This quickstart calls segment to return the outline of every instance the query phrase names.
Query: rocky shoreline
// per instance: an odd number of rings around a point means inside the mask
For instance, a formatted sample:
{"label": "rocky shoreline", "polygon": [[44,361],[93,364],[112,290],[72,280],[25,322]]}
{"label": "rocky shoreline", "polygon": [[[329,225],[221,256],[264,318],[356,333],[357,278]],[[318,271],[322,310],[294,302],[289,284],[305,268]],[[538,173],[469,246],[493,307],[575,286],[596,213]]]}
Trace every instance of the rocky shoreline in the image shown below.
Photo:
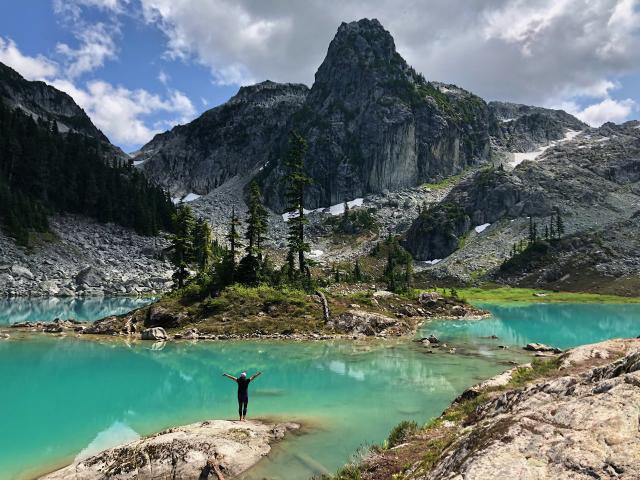
{"label": "rocky shoreline", "polygon": [[222,420],[210,420],[189,425],[171,428],[130,443],[105,450],[88,458],[79,460],[64,468],[40,477],[41,480],[97,480],[107,478],[114,480],[189,479],[216,479],[233,478],[250,468],[270,452],[272,444],[284,438],[287,433],[301,429],[299,424],[291,423],[281,423],[277,424],[254,420],[242,422]]}
{"label": "rocky shoreline", "polygon": [[[161,302],[140,308],[124,315],[112,315],[93,322],[57,319],[51,322],[37,321],[18,322],[0,329],[0,335],[7,339],[12,332],[33,333],[64,336],[108,336],[162,342],[177,340],[195,341],[204,340],[242,340],[255,339],[282,340],[319,340],[404,337],[413,335],[427,319],[480,319],[489,317],[490,313],[461,302],[447,299],[436,292],[423,292],[415,302],[395,305],[393,311],[388,311],[380,307],[380,311],[370,311],[356,304],[349,304],[348,308],[335,314],[326,312],[327,317],[324,322],[306,331],[266,331],[258,327],[242,333],[234,333],[228,326],[226,331],[214,333],[204,331],[203,320],[192,317],[185,308],[174,309]],[[266,326],[275,321],[287,323],[286,319],[278,321],[277,312],[267,313],[261,311],[257,316]],[[372,298],[397,300],[401,298],[390,292],[376,291]],[[232,318],[224,317],[222,324],[233,324]],[[241,322],[246,319],[237,319]]]}
{"label": "rocky shoreline", "polygon": [[[405,429],[399,444],[386,448],[373,448],[360,463],[346,466],[341,472],[355,473],[362,480],[389,478],[401,480],[479,480],[491,478],[519,478],[525,480],[613,479],[628,480],[640,478],[640,427],[638,413],[640,402],[640,338],[611,340],[575,348],[553,358],[514,368],[469,389],[459,396],[441,416],[422,428]],[[339,473],[334,479],[357,478]]]}

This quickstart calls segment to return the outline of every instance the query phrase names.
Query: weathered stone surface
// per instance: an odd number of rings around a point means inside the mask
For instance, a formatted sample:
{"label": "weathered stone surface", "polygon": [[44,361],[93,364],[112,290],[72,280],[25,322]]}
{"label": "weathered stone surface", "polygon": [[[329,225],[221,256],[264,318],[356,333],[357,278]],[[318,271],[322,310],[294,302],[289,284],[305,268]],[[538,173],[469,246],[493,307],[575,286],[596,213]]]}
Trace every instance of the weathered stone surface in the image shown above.
{"label": "weathered stone surface", "polygon": [[145,329],[141,333],[141,340],[166,340],[168,337],[166,331],[161,327],[154,327]]}
{"label": "weathered stone surface", "polygon": [[298,425],[290,423],[274,425],[255,421],[237,422],[221,420],[215,420],[169,429],[151,436],[122,446],[107,450],[40,478],[47,480],[101,480],[105,478],[120,480],[218,479],[213,468],[217,468],[228,478],[234,478],[252,466],[269,453],[271,443],[283,437],[286,431],[298,429]]}
{"label": "weathered stone surface", "polygon": [[79,271],[75,277],[75,282],[77,286],[86,285],[94,287],[101,285],[104,278],[104,274],[99,270],[92,266],[88,266]]}
{"label": "weathered stone surface", "polygon": [[562,350],[555,347],[552,347],[541,343],[537,343],[533,342],[534,343],[529,343],[524,347],[524,350],[536,352],[562,353]]}
{"label": "weathered stone surface", "polygon": [[13,265],[11,268],[11,273],[13,277],[18,278],[25,278],[31,280],[35,277],[34,276],[32,272],[27,268],[20,265]]}
{"label": "weathered stone surface", "polygon": [[[488,160],[490,148],[489,137],[491,118],[487,104],[478,97],[456,86],[427,81],[413,70],[397,52],[393,38],[376,19],[363,19],[341,25],[329,46],[326,57],[316,73],[315,81],[300,112],[295,118],[295,126],[307,140],[309,147],[306,157],[306,168],[315,181],[308,189],[308,208],[332,205],[368,194],[409,187],[456,173],[468,166]],[[284,185],[279,180],[284,172],[283,163],[272,163],[258,176],[264,187],[265,200],[275,211],[282,211],[284,206]]]}
{"label": "weathered stone surface", "polygon": [[90,324],[84,329],[82,333],[89,334],[110,335],[123,333],[127,333],[128,318],[121,316],[110,316],[96,321]]}
{"label": "weathered stone surface", "polygon": [[156,304],[149,307],[148,317],[145,321],[145,325],[150,327],[155,326],[166,328],[173,328],[183,326],[188,320],[188,316],[184,310],[176,312],[161,305]]}
{"label": "weathered stone surface", "polygon": [[136,157],[136,161],[144,161],[143,170],[148,177],[168,188],[174,197],[179,198],[189,193],[205,194],[235,177],[255,173],[269,162],[277,140],[286,127],[291,115],[300,109],[309,91],[307,86],[300,84],[282,84],[266,81],[252,86],[241,87],[238,93],[226,103],[204,113],[201,117],[186,125],[177,126],[170,131],[156,136],[153,140],[144,146]]}
{"label": "weathered stone surface", "polygon": [[558,480],[603,478],[640,479],[640,428],[637,407],[640,401],[640,341],[635,341],[635,348],[623,358],[605,366],[543,382],[526,388],[507,391],[476,411],[474,423],[455,443],[429,474],[415,478],[434,480],[457,479],[518,478],[528,480]]}
{"label": "weathered stone surface", "polygon": [[411,327],[407,322],[380,314],[359,310],[352,309],[335,317],[326,324],[341,333],[346,333],[361,334],[369,336],[382,335],[403,335],[410,332]]}

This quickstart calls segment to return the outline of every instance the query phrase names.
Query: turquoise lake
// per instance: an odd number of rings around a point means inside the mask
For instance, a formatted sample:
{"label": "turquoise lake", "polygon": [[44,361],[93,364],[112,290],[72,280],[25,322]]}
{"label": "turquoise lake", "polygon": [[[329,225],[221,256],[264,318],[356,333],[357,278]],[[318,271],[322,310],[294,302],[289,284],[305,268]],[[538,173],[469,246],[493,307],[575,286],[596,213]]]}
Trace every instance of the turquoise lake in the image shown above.
{"label": "turquoise lake", "polygon": [[[529,341],[539,341],[564,348],[615,337],[640,335],[640,305],[601,305],[533,304],[524,306],[485,305],[495,317],[479,321],[432,321],[424,325],[419,335],[435,334],[458,350],[454,353],[427,354],[424,346],[412,341],[374,342],[259,342],[169,343],[157,350],[151,342],[98,341],[40,336],[0,341],[0,479],[27,479],[70,462],[78,455],[83,456],[168,427],[211,418],[236,418],[235,385],[220,374],[261,370],[265,373],[250,388],[249,417],[300,420],[305,426],[305,432],[277,445],[272,454],[244,476],[245,480],[306,478],[322,470],[334,471],[360,446],[383,441],[391,427],[405,418],[424,423],[441,412],[464,388],[508,368],[509,362],[529,360],[520,347]],[[498,340],[482,338],[497,334]],[[499,349],[497,345],[509,345],[509,349]]]}

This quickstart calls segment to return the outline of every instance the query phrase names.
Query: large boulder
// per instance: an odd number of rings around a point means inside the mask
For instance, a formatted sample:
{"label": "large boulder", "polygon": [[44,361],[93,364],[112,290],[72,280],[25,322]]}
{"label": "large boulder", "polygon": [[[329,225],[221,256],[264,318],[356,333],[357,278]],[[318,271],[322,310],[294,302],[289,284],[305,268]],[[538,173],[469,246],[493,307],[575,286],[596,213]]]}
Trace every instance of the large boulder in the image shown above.
{"label": "large boulder", "polygon": [[156,304],[149,307],[148,315],[145,321],[145,325],[150,327],[155,326],[166,328],[176,328],[188,323],[188,315],[183,311],[174,311],[160,304]]}
{"label": "large boulder", "polygon": [[168,336],[164,328],[160,327],[152,327],[143,330],[141,334],[141,340],[167,340]]}
{"label": "large boulder", "polygon": [[121,446],[106,450],[41,478],[45,480],[101,480],[107,478],[114,480],[202,479],[235,478],[255,464],[270,451],[270,444],[283,437],[285,431],[299,429],[298,425],[289,423],[276,425],[253,421],[239,423],[225,420],[215,420],[169,429],[143,439]]}
{"label": "large boulder", "polygon": [[129,321],[127,317],[119,316],[110,316],[96,321],[88,326],[82,333],[89,334],[112,335],[128,332]]}
{"label": "large boulder", "polygon": [[11,273],[14,278],[24,278],[29,280],[33,280],[34,276],[32,272],[27,268],[19,265],[13,265],[11,268]]}
{"label": "large boulder", "polygon": [[100,286],[104,280],[104,275],[101,271],[96,268],[92,266],[88,266],[77,273],[75,277],[75,282],[78,286],[82,285],[86,285],[94,287]]}

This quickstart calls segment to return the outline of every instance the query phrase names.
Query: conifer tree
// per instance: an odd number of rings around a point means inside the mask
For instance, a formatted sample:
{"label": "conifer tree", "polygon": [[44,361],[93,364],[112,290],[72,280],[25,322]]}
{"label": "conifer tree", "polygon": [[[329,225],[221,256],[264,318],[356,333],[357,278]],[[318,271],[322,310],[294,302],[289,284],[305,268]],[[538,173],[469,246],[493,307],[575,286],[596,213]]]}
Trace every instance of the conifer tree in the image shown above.
{"label": "conifer tree", "polygon": [[354,267],[353,278],[355,282],[360,282],[363,280],[363,276],[358,258],[357,257],[355,263]]}
{"label": "conifer tree", "polygon": [[261,260],[262,255],[262,243],[266,234],[267,228],[267,220],[268,216],[267,211],[263,204],[260,190],[257,182],[253,181],[250,186],[250,191],[248,205],[249,211],[249,215],[247,219],[247,228],[245,237],[248,242],[248,246],[247,253]]}
{"label": "conifer tree", "polygon": [[233,208],[229,226],[229,230],[227,236],[229,247],[227,255],[227,274],[229,283],[233,283],[235,280],[237,252],[241,246],[239,230],[240,222],[235,212],[235,208]]}
{"label": "conifer tree", "polygon": [[175,270],[172,278],[179,288],[184,287],[185,282],[189,276],[188,267],[193,258],[193,253],[192,232],[194,225],[194,218],[190,207],[186,205],[181,205],[174,215],[174,233],[171,237],[172,255],[171,260],[175,268]]}
{"label": "conifer tree", "polygon": [[562,217],[561,217],[559,209],[556,209],[556,219],[557,235],[559,240],[563,235],[564,235],[565,231],[564,223]]}
{"label": "conifer tree", "polygon": [[295,273],[294,265],[296,256],[298,263],[298,273],[303,274],[309,274],[305,261],[305,253],[310,250],[309,244],[305,242],[304,228],[308,221],[304,213],[304,189],[313,182],[305,172],[304,165],[304,157],[306,153],[307,145],[303,137],[293,130],[289,136],[289,149],[286,161],[287,174],[285,178],[287,185],[286,197],[288,202],[287,212],[289,213],[288,228],[288,253],[289,275],[291,279]]}
{"label": "conifer tree", "polygon": [[211,233],[211,229],[208,223],[202,217],[197,219],[193,231],[193,245],[194,259],[200,272],[204,272],[208,270],[211,264],[212,257],[213,253],[212,248]]}

